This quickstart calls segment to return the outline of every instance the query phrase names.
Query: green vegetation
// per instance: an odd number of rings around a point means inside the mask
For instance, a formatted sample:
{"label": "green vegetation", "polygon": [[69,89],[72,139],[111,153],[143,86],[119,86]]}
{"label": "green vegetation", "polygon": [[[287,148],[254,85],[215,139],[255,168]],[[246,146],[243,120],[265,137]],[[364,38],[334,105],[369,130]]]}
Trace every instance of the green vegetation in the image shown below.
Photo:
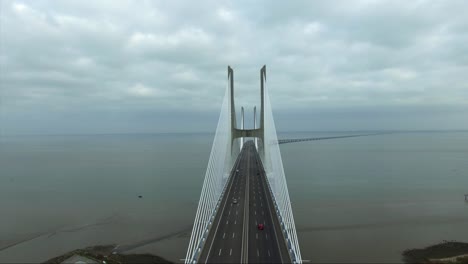
{"label": "green vegetation", "polygon": [[58,264],[71,257],[74,255],[77,255],[85,257],[100,263],[104,262],[110,264],[133,263],[173,263],[160,257],[148,254],[119,254],[117,253],[113,254],[113,250],[115,247],[115,245],[107,245],[105,246],[97,246],[74,250],[63,255],[56,257],[45,262],[44,263]]}
{"label": "green vegetation", "polygon": [[423,249],[413,249],[407,250],[403,252],[403,259],[405,263],[445,263],[464,264],[468,264],[468,243],[458,242],[452,242],[444,241],[444,243],[439,244],[427,247]]}

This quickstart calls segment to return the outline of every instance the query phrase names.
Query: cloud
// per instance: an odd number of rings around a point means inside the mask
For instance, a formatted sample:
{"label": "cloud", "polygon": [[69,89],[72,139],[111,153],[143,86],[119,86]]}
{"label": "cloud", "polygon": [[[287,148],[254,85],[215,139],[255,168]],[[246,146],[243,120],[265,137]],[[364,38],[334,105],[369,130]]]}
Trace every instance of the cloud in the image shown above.
{"label": "cloud", "polygon": [[[356,110],[355,119],[362,115],[361,107],[375,112],[382,108],[408,109],[410,117],[433,109],[435,115],[445,112],[455,115],[452,127],[459,128],[464,123],[459,120],[468,105],[468,89],[466,78],[468,67],[468,20],[464,12],[468,7],[467,1],[351,1],[336,3],[325,1],[232,2],[211,0],[194,2],[122,1],[118,2],[103,0],[89,2],[75,1],[58,2],[5,0],[1,2],[0,25],[0,122],[5,132],[35,132],[34,126],[19,125],[28,116],[49,122],[59,130],[63,121],[58,113],[77,113],[85,109],[97,112],[88,118],[104,119],[118,111],[134,116],[138,113],[160,113],[167,111],[182,113],[200,113],[199,119],[207,118],[207,113],[218,112],[226,84],[226,66],[231,64],[235,68],[236,88],[236,105],[250,107],[259,105],[258,86],[258,69],[267,63],[267,82],[275,112],[294,113],[337,109]],[[197,130],[196,125],[187,124],[187,130]],[[58,116],[52,122],[50,116]],[[281,126],[283,120],[276,121]]]}
{"label": "cloud", "polygon": [[150,97],[154,97],[163,98],[169,95],[167,92],[159,89],[149,87],[140,83],[136,83],[136,84],[132,86],[128,89],[128,93],[133,96],[140,97],[146,97],[146,98]]}

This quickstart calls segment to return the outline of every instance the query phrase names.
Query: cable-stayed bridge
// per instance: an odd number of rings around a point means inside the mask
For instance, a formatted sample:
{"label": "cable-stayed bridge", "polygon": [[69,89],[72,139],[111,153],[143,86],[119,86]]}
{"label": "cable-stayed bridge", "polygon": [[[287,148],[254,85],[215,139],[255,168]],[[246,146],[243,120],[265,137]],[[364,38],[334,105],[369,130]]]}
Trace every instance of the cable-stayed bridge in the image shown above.
{"label": "cable-stayed bridge", "polygon": [[260,86],[261,100],[259,122],[258,121],[255,107],[253,128],[247,130],[244,126],[244,112],[242,107],[240,127],[237,123],[234,98],[234,71],[228,66],[228,77],[226,90],[205,177],[186,256],[184,263],[302,263],[301,255],[285,176],[266,81],[266,69],[264,65],[260,71]]}

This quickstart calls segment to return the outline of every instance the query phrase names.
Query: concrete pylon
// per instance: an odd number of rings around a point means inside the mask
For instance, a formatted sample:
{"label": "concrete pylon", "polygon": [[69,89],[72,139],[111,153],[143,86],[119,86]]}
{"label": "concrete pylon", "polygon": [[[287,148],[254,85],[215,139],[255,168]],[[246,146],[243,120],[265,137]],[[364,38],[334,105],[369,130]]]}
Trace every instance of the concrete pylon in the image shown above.
{"label": "concrete pylon", "polygon": [[[256,106],[254,106],[254,117],[253,122],[254,120],[254,124],[253,128],[256,129],[257,127],[257,121]],[[258,150],[258,139],[256,138],[254,138],[255,148],[256,146],[257,152]]]}
{"label": "concrete pylon", "polygon": [[[241,107],[241,130],[244,130],[244,107]],[[246,139],[242,138],[241,139],[240,149],[242,149],[244,142],[244,140]]]}
{"label": "concrete pylon", "polygon": [[265,97],[264,88],[264,84],[266,80],[266,64],[260,69],[260,94],[261,98],[260,115],[260,125],[258,128],[254,126],[254,129],[244,129],[242,121],[242,125],[241,129],[237,128],[236,115],[234,99],[234,73],[232,68],[228,65],[228,79],[230,91],[231,130],[231,149],[236,138],[241,138],[250,137],[260,139],[263,145],[264,139],[264,95]]}

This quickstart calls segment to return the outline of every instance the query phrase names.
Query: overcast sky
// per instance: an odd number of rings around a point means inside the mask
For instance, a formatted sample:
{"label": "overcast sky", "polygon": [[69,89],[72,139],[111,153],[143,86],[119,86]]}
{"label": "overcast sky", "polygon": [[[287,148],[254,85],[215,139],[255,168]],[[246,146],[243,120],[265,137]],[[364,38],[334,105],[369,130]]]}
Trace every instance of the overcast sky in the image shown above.
{"label": "overcast sky", "polygon": [[468,1],[416,1],[202,1],[20,1],[0,0],[0,130],[2,134],[120,133],[127,132],[175,132],[214,131],[226,84],[226,69],[229,64],[235,69],[236,106],[246,106],[246,114],[251,116],[253,105],[259,105],[259,68],[267,64],[267,82],[278,131],[320,130],[443,129],[468,129]]}

